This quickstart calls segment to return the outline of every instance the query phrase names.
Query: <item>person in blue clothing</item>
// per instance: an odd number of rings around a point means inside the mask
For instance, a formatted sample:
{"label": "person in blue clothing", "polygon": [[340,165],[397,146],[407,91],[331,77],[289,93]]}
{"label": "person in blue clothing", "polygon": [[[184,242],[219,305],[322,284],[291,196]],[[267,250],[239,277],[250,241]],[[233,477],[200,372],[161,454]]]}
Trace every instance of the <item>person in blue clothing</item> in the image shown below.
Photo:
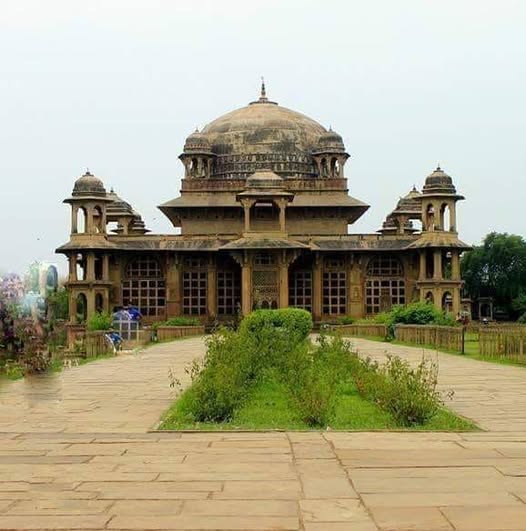
{"label": "person in blue clothing", "polygon": [[132,320],[139,321],[140,319],[141,321],[142,315],[139,309],[135,307],[129,307],[128,306],[127,311],[130,315]]}

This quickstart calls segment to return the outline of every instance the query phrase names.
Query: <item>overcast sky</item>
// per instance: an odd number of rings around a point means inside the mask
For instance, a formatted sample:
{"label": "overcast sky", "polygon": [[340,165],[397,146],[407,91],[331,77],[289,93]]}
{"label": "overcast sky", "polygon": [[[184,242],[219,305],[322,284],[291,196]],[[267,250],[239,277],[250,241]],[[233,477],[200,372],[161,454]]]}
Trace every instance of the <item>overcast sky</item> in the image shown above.
{"label": "overcast sky", "polygon": [[304,113],[341,133],[351,157],[346,166],[350,194],[372,206],[351,232],[374,232],[399,198],[415,184],[419,187],[439,161],[466,199],[457,210],[461,240],[476,244],[490,230],[525,234],[526,150],[526,1],[498,0],[363,0],[319,1],[183,0],[2,0],[0,15],[0,271],[22,271],[35,259],[65,263],[53,250],[69,238],[69,207],[61,203],[86,167],[135,206],[153,232],[171,233],[174,229],[155,206],[178,195],[183,168],[178,158],[187,135],[223,113],[244,105],[257,97],[261,75],[265,76],[268,96],[282,105]]}

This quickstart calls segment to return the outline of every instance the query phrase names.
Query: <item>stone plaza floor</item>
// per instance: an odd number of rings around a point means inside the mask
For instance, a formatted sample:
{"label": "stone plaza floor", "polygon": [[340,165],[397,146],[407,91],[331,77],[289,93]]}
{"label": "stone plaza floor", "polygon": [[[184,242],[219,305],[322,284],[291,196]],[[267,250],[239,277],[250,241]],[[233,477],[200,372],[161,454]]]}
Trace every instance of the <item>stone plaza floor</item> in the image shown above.
{"label": "stone plaza floor", "polygon": [[[456,391],[448,407],[476,421],[485,431],[464,434],[389,432],[164,433],[150,432],[172,400],[168,374],[170,367],[185,382],[184,367],[204,350],[203,338],[193,338],[148,348],[138,355],[121,356],[65,370],[61,373],[0,384],[0,529],[171,530],[301,530],[306,531],[437,530],[526,530],[526,369],[480,362],[458,356],[428,352],[439,359],[441,388]],[[362,354],[382,358],[387,350],[417,362],[423,350],[357,339],[353,341]]]}

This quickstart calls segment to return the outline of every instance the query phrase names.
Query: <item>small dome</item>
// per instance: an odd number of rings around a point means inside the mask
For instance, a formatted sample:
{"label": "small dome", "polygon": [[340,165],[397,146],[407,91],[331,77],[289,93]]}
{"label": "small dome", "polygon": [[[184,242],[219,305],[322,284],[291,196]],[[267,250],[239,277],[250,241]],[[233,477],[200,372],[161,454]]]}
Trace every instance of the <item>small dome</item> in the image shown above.
{"label": "small dome", "polygon": [[394,212],[401,213],[420,213],[421,209],[421,198],[422,194],[414,186],[413,189],[407,194],[401,198],[398,202]]}
{"label": "small dome", "polygon": [[270,170],[258,170],[251,175],[251,176],[247,178],[246,183],[247,188],[262,188],[269,189],[284,188],[284,182],[283,178],[278,175]]}
{"label": "small dome", "polygon": [[437,167],[426,179],[425,184],[423,188],[423,194],[428,195],[437,193],[442,194],[456,194],[456,190],[451,177],[444,172],[438,165]]}
{"label": "small dome", "polygon": [[184,152],[211,153],[211,145],[208,138],[205,134],[201,133],[196,129],[196,131],[187,137],[184,148]]}
{"label": "small dome", "polygon": [[317,147],[316,147],[315,152],[338,151],[345,151],[345,148],[342,137],[337,133],[331,129],[319,136]]}
{"label": "small dome", "polygon": [[133,209],[131,205],[120,197],[112,188],[106,196],[113,201],[107,205],[107,217],[116,216],[114,217],[125,215],[133,215]]}
{"label": "small dome", "polygon": [[78,179],[75,182],[72,194],[74,196],[81,196],[85,195],[96,196],[106,196],[106,190],[101,180],[92,174],[88,171]]}

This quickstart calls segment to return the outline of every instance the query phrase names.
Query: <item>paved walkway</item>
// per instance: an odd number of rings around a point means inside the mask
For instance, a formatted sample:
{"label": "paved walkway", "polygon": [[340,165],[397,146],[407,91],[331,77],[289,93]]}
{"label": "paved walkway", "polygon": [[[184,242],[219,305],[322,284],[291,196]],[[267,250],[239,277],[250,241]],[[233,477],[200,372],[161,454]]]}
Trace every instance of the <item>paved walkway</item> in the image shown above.
{"label": "paved walkway", "polygon": [[[480,423],[488,432],[465,434],[435,433],[205,433],[165,434],[148,432],[171,401],[168,374],[170,367],[184,380],[184,366],[203,351],[203,339],[195,338],[154,347],[137,356],[124,356],[66,370],[59,374],[0,384],[0,529],[243,530],[363,531],[376,530],[526,530],[526,369],[493,365],[444,354],[439,355],[441,386],[456,390],[451,407]],[[387,345],[361,340],[354,341],[362,353],[382,357]],[[388,350],[416,361],[422,355],[421,350],[391,345]]]}

